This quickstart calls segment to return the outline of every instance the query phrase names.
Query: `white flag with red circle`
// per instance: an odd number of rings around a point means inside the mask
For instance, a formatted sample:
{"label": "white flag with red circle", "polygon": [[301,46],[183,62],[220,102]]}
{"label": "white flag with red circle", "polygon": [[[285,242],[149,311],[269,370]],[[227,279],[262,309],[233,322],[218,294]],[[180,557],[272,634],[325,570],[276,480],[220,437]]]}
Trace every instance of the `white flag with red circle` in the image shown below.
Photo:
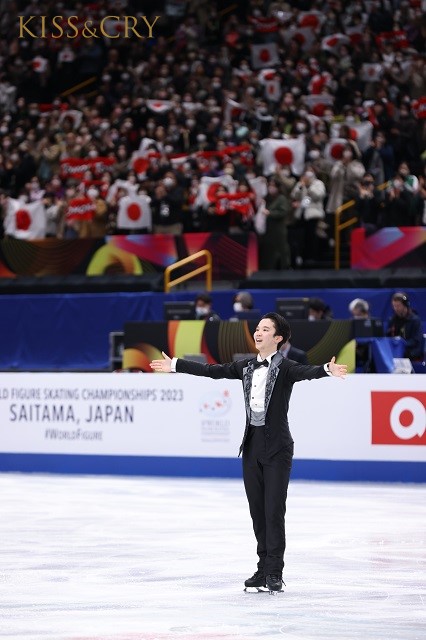
{"label": "white flag with red circle", "polygon": [[245,105],[229,98],[226,98],[224,109],[224,123],[227,124],[231,122],[234,118],[238,118],[241,114],[247,110]]}
{"label": "white flag with red circle", "polygon": [[16,199],[8,198],[4,222],[4,226],[5,234],[19,239],[30,240],[44,238],[46,231],[46,211],[42,201],[38,201],[30,203],[24,203]]}
{"label": "white flag with red circle", "polygon": [[135,196],[134,194],[130,196],[125,196],[120,199],[117,217],[117,227],[120,229],[134,230],[135,229],[146,229],[151,230],[152,226],[152,219],[150,203],[150,199],[144,195]]}
{"label": "white flag with red circle", "polygon": [[276,43],[267,43],[263,44],[251,44],[251,56],[252,68],[257,69],[264,68],[277,65],[280,63],[280,59],[278,51],[278,47]]}
{"label": "white flag with red circle", "polygon": [[325,13],[318,11],[313,10],[311,11],[303,11],[299,12],[297,19],[297,26],[304,28],[309,28],[315,31],[319,30],[326,19]]}
{"label": "white flag with red circle", "polygon": [[43,73],[47,71],[48,69],[48,59],[45,58],[41,56],[35,56],[32,61],[32,68],[34,72],[39,73]]}
{"label": "white flag with red circle", "polygon": [[297,175],[301,175],[304,170],[306,146],[304,136],[278,140],[269,138],[259,141],[260,149],[258,158],[263,166],[263,174],[269,176],[275,172],[277,165],[289,165],[293,174]]}
{"label": "white flag with red circle", "polygon": [[237,181],[227,174],[215,177],[211,177],[205,176],[201,178],[198,188],[198,191],[196,195],[194,205],[206,208],[216,202],[216,192],[222,187],[226,188],[227,192],[231,193],[235,192],[237,185]]}
{"label": "white flag with red circle", "polygon": [[425,119],[426,117],[426,96],[423,96],[413,101],[412,102],[411,106],[414,116],[418,119]]}
{"label": "white flag with red circle", "polygon": [[370,121],[356,122],[349,122],[345,121],[342,123],[333,123],[331,127],[330,134],[332,138],[338,138],[341,125],[344,124],[349,127],[350,132],[349,133],[351,140],[355,141],[362,152],[366,150],[370,146],[374,129],[373,125]]}
{"label": "white flag with red circle", "polygon": [[360,79],[364,82],[379,82],[382,77],[384,72],[384,68],[382,63],[363,63],[360,70]]}
{"label": "white flag with red circle", "polygon": [[339,49],[341,45],[348,45],[350,42],[350,38],[348,35],[340,33],[337,33],[329,35],[321,40],[321,49],[327,51],[331,52],[337,55]]}
{"label": "white flag with red circle", "polygon": [[331,138],[329,142],[325,147],[324,151],[324,155],[325,159],[335,162],[342,159],[343,151],[348,143],[348,140],[345,138],[339,138]]}

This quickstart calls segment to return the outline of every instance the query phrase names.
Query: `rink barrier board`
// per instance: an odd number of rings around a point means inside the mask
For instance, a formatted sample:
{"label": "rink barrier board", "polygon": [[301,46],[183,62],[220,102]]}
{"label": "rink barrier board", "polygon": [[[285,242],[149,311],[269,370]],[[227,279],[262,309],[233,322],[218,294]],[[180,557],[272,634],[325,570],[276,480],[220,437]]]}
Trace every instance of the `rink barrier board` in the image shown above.
{"label": "rink barrier board", "polygon": [[[51,473],[86,475],[153,476],[211,478],[242,478],[241,458],[151,457],[147,456],[50,455],[46,454],[10,454],[0,454],[0,472]],[[291,479],[298,480],[415,483],[426,483],[426,464],[422,462],[335,460],[317,460],[293,459]]]}

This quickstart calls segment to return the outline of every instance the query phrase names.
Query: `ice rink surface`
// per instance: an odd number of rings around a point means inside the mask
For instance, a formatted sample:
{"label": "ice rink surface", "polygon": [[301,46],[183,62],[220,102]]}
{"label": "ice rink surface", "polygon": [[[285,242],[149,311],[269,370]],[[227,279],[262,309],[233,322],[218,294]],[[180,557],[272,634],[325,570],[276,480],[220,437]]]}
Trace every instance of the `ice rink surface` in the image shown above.
{"label": "ice rink surface", "polygon": [[424,640],[426,636],[426,485],[414,485],[294,482],[290,483],[287,517],[286,591],[278,595],[243,593],[243,582],[256,568],[255,546],[242,480],[147,478],[4,474],[0,476],[1,507],[0,532],[0,639],[61,640],[242,640],[284,638],[291,640],[391,640]]}

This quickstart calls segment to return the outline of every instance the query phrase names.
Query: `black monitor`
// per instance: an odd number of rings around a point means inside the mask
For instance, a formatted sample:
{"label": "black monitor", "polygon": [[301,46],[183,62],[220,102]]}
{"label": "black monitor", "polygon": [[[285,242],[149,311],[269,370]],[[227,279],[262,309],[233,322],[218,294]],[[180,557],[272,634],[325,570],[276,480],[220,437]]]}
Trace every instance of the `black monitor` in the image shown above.
{"label": "black monitor", "polygon": [[261,316],[263,315],[260,309],[252,309],[248,310],[244,310],[237,312],[235,312],[235,317],[239,320],[260,320]]}
{"label": "black monitor", "polygon": [[309,298],[276,298],[276,312],[278,313],[288,320],[304,320],[308,319],[309,313]]}
{"label": "black monitor", "polygon": [[357,318],[353,320],[353,334],[354,338],[382,337],[384,336],[384,329],[382,320],[379,318]]}
{"label": "black monitor", "polygon": [[195,319],[195,302],[191,301],[169,301],[163,303],[164,307],[164,319],[168,321],[173,320],[191,320]]}

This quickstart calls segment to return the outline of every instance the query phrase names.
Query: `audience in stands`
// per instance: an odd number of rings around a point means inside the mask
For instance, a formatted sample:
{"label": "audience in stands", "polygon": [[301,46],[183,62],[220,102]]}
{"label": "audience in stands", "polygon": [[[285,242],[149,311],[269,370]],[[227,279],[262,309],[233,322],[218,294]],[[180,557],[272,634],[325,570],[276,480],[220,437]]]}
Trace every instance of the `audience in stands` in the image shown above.
{"label": "audience in stands", "polygon": [[[38,37],[17,38],[18,15],[30,16],[34,5],[0,4],[0,186],[12,199],[45,204],[37,213],[45,217],[44,236],[95,237],[102,233],[160,232],[178,234],[184,231],[217,230],[251,231],[254,214],[266,196],[269,212],[266,235],[260,236],[262,268],[296,266],[297,244],[292,242],[292,227],[302,224],[307,241],[303,257],[320,258],[332,243],[335,209],[355,196],[358,208],[363,176],[373,175],[376,188],[391,179],[381,216],[365,202],[359,214],[366,227],[424,223],[425,192],[426,92],[425,53],[426,19],[420,2],[331,2],[327,0],[260,3],[256,0],[236,1],[228,12],[203,3],[183,2],[176,12],[174,3],[166,3],[161,13],[154,2],[145,2],[143,9],[149,20],[160,13],[151,39],[123,38],[120,23],[111,20],[106,27],[118,38],[81,36],[85,19],[96,26],[103,17],[116,14],[116,3],[112,0],[60,9],[65,18],[78,12],[80,30],[77,38],[42,38],[37,19],[30,24]],[[294,187],[311,168],[326,189],[325,199],[330,243],[318,243],[313,217],[305,216],[295,223],[287,202]],[[121,199],[127,197],[151,207],[152,223],[140,229],[132,216],[124,221]],[[45,0],[42,10],[47,17],[58,15],[57,2]],[[119,7],[123,16],[139,10],[135,2],[123,0]],[[277,188],[284,199],[277,209],[270,206]],[[14,215],[15,209],[2,205],[2,218]],[[269,178],[268,195],[260,178]],[[86,212],[84,226],[77,218]],[[289,225],[291,256],[286,233]]]}
{"label": "audience in stands", "polygon": [[206,293],[201,293],[196,296],[195,301],[195,310],[196,318],[201,320],[212,321],[219,321],[220,317],[213,309],[213,303],[210,294]]}

